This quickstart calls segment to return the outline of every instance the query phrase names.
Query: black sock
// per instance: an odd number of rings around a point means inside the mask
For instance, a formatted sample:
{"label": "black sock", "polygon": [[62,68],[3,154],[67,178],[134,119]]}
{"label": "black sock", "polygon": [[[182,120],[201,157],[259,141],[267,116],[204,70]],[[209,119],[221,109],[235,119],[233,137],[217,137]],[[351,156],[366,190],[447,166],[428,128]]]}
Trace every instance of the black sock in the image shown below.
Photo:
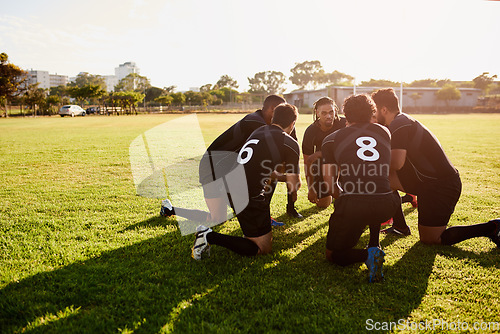
{"label": "black sock", "polygon": [[212,231],[206,235],[208,243],[221,246],[226,248],[238,254],[245,256],[254,256],[258,254],[259,248],[254,242],[246,238],[227,235],[222,234]]}
{"label": "black sock", "polygon": [[368,257],[368,253],[367,249],[350,249],[342,251],[333,251],[331,257],[334,263],[343,266],[351,265],[352,264],[366,261]]}
{"label": "black sock", "polygon": [[381,225],[379,224],[373,224],[369,226],[370,237],[368,247],[380,247],[380,241],[379,243]]}
{"label": "black sock", "polygon": [[402,207],[403,206],[399,205],[393,217],[393,227],[401,231],[406,231],[408,228],[402,208]]}
{"label": "black sock", "polygon": [[402,197],[401,198],[401,202],[404,203],[409,203],[413,201],[413,197],[408,194],[406,194]]}
{"label": "black sock", "polygon": [[446,245],[452,245],[467,239],[478,237],[487,237],[494,233],[497,225],[493,222],[488,222],[486,223],[464,226],[453,226],[446,229],[441,235],[441,244]]}
{"label": "black sock", "polygon": [[274,181],[271,181],[266,190],[266,201],[271,202],[271,200],[276,189],[278,182],[277,180],[272,180]]}
{"label": "black sock", "polygon": [[288,193],[287,196],[287,207],[290,208],[294,208],[295,201],[294,203],[293,198],[293,196],[292,195]]}

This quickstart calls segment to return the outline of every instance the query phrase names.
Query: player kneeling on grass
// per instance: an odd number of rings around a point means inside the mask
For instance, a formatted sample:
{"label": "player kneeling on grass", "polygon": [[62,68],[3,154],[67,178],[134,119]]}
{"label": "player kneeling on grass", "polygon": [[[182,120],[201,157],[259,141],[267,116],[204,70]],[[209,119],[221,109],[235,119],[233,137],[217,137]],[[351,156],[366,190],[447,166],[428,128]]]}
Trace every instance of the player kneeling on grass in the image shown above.
{"label": "player kneeling on grass", "polygon": [[[209,250],[211,245],[218,245],[229,249],[243,256],[253,256],[271,252],[272,246],[272,233],[270,211],[270,206],[269,185],[272,175],[276,174],[277,169],[283,170],[289,194],[296,193],[300,186],[299,156],[300,152],[298,142],[289,135],[294,128],[298,115],[296,107],[285,103],[279,105],[275,108],[271,124],[259,128],[250,136],[239,152],[237,162],[244,167],[246,180],[240,180],[247,183],[249,195],[248,205],[237,215],[244,237],[231,236],[218,233],[209,228],[202,225],[198,226],[192,251],[192,257],[197,260],[201,260],[204,252]],[[172,209],[171,214],[176,214]]]}
{"label": "player kneeling on grass", "polygon": [[[174,210],[176,215],[195,221],[216,224],[221,223],[227,220],[227,206],[233,207],[228,189],[223,178],[234,170],[238,153],[253,132],[262,126],[271,124],[275,107],[286,102],[285,98],[274,94],[266,97],[262,109],[247,115],[233,125],[213,141],[207,149],[200,162],[199,169],[199,180],[202,186],[206,204],[210,212],[173,207],[169,199],[163,200],[160,212],[160,216],[169,216],[169,211]],[[297,219],[303,217],[295,210],[296,193],[288,194],[287,214]],[[269,197],[273,193],[278,181],[286,181],[279,177],[270,184]],[[295,127],[290,134],[296,140]],[[272,220],[272,224],[278,226],[284,224]]]}
{"label": "player kneeling on grass", "polygon": [[[391,173],[391,185],[393,189],[408,191],[418,197],[418,227],[421,242],[428,244],[436,244],[451,245],[470,238],[479,237],[489,237],[500,248],[500,219],[495,219],[485,223],[466,226],[458,226],[446,227],[460,197],[462,185],[458,170],[452,165],[436,137],[422,124],[410,116],[399,111],[398,99],[393,88],[377,90],[371,95],[377,106],[376,118],[378,122],[388,127],[392,135],[391,144]],[[402,219],[402,225],[395,220],[393,228],[409,233],[409,228]]]}
{"label": "player kneeling on grass", "polygon": [[314,116],[315,120],[305,131],[302,144],[305,174],[308,188],[308,198],[310,202],[315,204],[320,208],[328,208],[332,202],[332,197],[327,193],[323,189],[322,161],[321,148],[324,138],[330,134],[346,126],[346,120],[338,115],[338,108],[334,100],[328,97],[322,97],[313,103],[314,109]]}
{"label": "player kneeling on grass", "polygon": [[[344,266],[360,262],[365,262],[369,270],[369,282],[381,281],[383,277],[382,268],[385,253],[380,249],[379,236],[381,224],[391,218],[400,204],[399,196],[394,194],[390,187],[389,176],[390,154],[390,133],[385,127],[371,122],[375,110],[375,104],[368,95],[352,95],[345,100],[343,109],[348,123],[348,127],[337,131],[325,138],[322,145],[323,165],[323,173],[327,187],[336,199],[334,203],[334,211],[330,218],[326,249],[326,258],[333,263]],[[367,249],[354,249],[366,227],[369,226],[370,238]],[[333,190],[338,184],[338,192]]]}

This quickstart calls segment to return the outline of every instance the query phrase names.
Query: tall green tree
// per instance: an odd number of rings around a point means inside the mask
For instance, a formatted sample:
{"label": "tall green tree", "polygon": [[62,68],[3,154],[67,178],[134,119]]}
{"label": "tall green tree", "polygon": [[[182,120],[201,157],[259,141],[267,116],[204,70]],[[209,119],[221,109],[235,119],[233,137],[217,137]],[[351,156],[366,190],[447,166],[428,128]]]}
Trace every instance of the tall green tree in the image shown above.
{"label": "tall green tree", "polygon": [[190,105],[196,105],[205,106],[209,104],[213,100],[213,96],[207,92],[200,92],[188,91],[184,93],[185,97],[185,102]]}
{"label": "tall green tree", "polygon": [[49,95],[52,96],[58,96],[61,98],[68,96],[69,96],[66,90],[67,87],[65,86],[59,85],[61,86],[51,87],[50,87],[49,91]]}
{"label": "tall green tree", "polygon": [[137,110],[136,108],[139,103],[143,101],[145,94],[139,92],[133,91],[123,91],[119,92],[115,92],[113,95],[114,102],[121,106],[122,110],[128,110],[128,112],[133,112],[134,110],[137,115]]}
{"label": "tall green tree", "polygon": [[47,95],[46,101],[47,107],[50,114],[55,114],[57,111],[57,106],[61,104],[62,100],[60,96],[56,95],[49,95],[48,97]]}
{"label": "tall green tree", "polygon": [[172,98],[172,104],[175,105],[182,106],[185,104],[186,100],[186,96],[181,92],[177,92],[175,93],[171,93],[170,95]]}
{"label": "tall green tree", "polygon": [[305,61],[301,63],[296,63],[295,67],[291,68],[292,76],[288,79],[295,85],[300,89],[304,89],[309,86],[316,87],[318,83],[318,80],[323,80],[325,74],[323,68],[319,60],[315,60],[313,61]]}
{"label": "tall green tree", "polygon": [[475,87],[481,89],[485,95],[488,94],[490,86],[494,81],[497,77],[497,75],[490,76],[488,72],[483,72],[482,74],[473,79],[473,80]]}
{"label": "tall green tree", "polygon": [[89,84],[81,87],[74,86],[72,87],[67,87],[66,92],[73,98],[75,98],[81,105],[85,100],[92,99],[97,99],[102,97],[106,92],[100,85],[96,84]]}
{"label": "tall green tree", "polygon": [[286,80],[285,76],[282,72],[274,71],[257,72],[253,78],[248,78],[250,88],[249,88],[248,92],[255,94],[281,94],[285,91],[284,84]]}
{"label": "tall green tree", "polygon": [[151,88],[147,88],[145,92],[145,101],[147,101],[147,102],[156,100],[156,98],[160,97],[163,93],[163,89],[156,87],[149,87]]}
{"label": "tall green tree", "polygon": [[238,94],[239,94],[238,91],[228,87],[223,87],[223,88],[212,90],[209,93],[212,95],[217,97],[222,102],[233,102]]}
{"label": "tall green tree", "polygon": [[437,99],[445,102],[447,107],[449,107],[449,105],[450,101],[454,100],[458,100],[461,98],[461,94],[459,90],[453,85],[449,84],[447,84],[435,93]]}
{"label": "tall green tree", "polygon": [[5,107],[8,103],[8,101],[21,93],[21,88],[27,81],[27,72],[21,69],[17,66],[13,64],[8,61],[8,55],[5,53],[1,53],[0,56],[0,106]]}
{"label": "tall green tree", "polygon": [[114,87],[116,92],[127,92],[132,91],[141,92],[145,92],[145,90],[151,87],[149,79],[136,73],[129,73],[126,77],[119,81],[118,85]]}
{"label": "tall green tree", "polygon": [[33,112],[36,116],[38,110],[43,110],[45,106],[46,100],[45,102],[46,96],[44,89],[38,87],[40,83],[29,84],[23,96],[24,102]]}
{"label": "tall green tree", "polygon": [[354,77],[344,73],[334,70],[336,71],[334,71],[330,73],[325,73],[320,71],[316,76],[315,82],[322,83],[332,85],[352,85],[352,83],[354,79]]}
{"label": "tall green tree", "polygon": [[167,86],[163,88],[164,93],[170,94],[168,93],[173,93],[177,87],[178,86],[172,85],[171,86]]}
{"label": "tall green tree", "polygon": [[204,85],[199,88],[200,90],[200,92],[210,92],[212,89],[212,85],[210,84],[206,84]]}
{"label": "tall green tree", "polygon": [[222,75],[215,85],[219,89],[227,87],[227,88],[231,88],[235,89],[239,87],[237,81],[228,75]]}
{"label": "tall green tree", "polygon": [[164,105],[168,106],[172,104],[173,100],[172,96],[168,95],[161,95],[155,99],[155,101],[161,103],[163,105]]}
{"label": "tall green tree", "polygon": [[93,75],[86,72],[83,72],[78,74],[74,81],[68,84],[68,87],[76,87],[81,88],[85,86],[92,85],[97,85],[101,87],[102,89],[106,91],[106,85],[104,77],[103,77],[99,75]]}

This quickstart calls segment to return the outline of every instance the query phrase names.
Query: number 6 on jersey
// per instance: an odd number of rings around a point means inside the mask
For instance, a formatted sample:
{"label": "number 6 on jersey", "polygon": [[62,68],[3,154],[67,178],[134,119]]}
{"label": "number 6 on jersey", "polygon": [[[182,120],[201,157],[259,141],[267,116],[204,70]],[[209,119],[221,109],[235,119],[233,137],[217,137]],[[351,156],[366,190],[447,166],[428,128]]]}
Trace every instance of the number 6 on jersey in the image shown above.
{"label": "number 6 on jersey", "polygon": [[[257,139],[250,139],[252,140],[247,141],[240,151],[238,156],[237,161],[238,163],[243,165],[247,163],[252,157],[253,153],[253,149],[251,147],[247,147],[251,144],[256,144],[260,141]],[[246,157],[244,159],[243,157],[243,153],[246,153]]]}

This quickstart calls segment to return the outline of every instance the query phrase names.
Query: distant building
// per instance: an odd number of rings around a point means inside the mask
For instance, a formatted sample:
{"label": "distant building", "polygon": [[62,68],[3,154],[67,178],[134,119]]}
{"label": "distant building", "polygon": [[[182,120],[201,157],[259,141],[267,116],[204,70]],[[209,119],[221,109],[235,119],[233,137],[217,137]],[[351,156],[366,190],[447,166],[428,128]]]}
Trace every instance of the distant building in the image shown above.
{"label": "distant building", "polygon": [[50,74],[50,87],[65,86],[68,84],[68,76],[61,75],[55,74]]}
{"label": "distant building", "polygon": [[117,76],[115,75],[106,75],[102,77],[105,79],[107,93],[113,91],[115,86],[118,85],[119,81]]}
{"label": "distant building", "polygon": [[119,65],[119,67],[115,68],[115,76],[117,77],[118,81],[118,82],[124,78],[128,75],[132,73],[136,73],[139,74],[140,72],[139,68],[136,66],[135,62],[126,62],[124,63]]}
{"label": "distant building", "polygon": [[[70,77],[63,75],[51,74],[47,71],[35,70],[32,69],[28,71],[28,80],[27,84],[32,84],[39,83],[38,88],[49,89],[50,87],[65,86],[69,83],[75,81],[76,77]],[[115,70],[115,75],[102,75],[101,77],[105,80],[107,91],[109,92],[113,91],[116,85],[118,85],[119,81],[132,73],[141,73],[135,62],[126,62],[119,65]]]}
{"label": "distant building", "polygon": [[28,72],[28,84],[34,84],[38,83],[39,85],[38,86],[39,88],[48,89],[51,87],[50,84],[50,76],[48,71],[45,71],[35,70],[32,69],[26,72]]}
{"label": "distant building", "polygon": [[38,88],[48,89],[51,87],[63,86],[67,85],[68,81],[68,76],[61,75],[55,74],[49,74],[49,71],[33,70],[32,69],[28,71],[28,84],[34,84],[39,83]]}
{"label": "distant building", "polygon": [[[328,96],[332,98],[341,109],[344,99],[353,94],[354,94],[354,87],[350,86],[331,86],[322,89],[314,90],[303,90],[293,91],[284,95],[285,99],[290,103],[300,107],[312,107],[314,102],[318,99],[324,96]],[[422,108],[431,107],[445,107],[447,102],[437,99],[435,93],[442,88],[438,87],[403,87],[403,94],[401,99],[400,87],[393,87],[399,99],[402,100],[402,108],[409,107],[418,107]],[[478,98],[482,93],[481,89],[471,88],[457,88],[461,94],[460,100],[450,102],[450,106],[461,107],[475,107],[478,102]],[[356,94],[370,94],[374,91],[384,87],[369,87],[355,86]],[[415,98],[417,93],[420,98]]]}

